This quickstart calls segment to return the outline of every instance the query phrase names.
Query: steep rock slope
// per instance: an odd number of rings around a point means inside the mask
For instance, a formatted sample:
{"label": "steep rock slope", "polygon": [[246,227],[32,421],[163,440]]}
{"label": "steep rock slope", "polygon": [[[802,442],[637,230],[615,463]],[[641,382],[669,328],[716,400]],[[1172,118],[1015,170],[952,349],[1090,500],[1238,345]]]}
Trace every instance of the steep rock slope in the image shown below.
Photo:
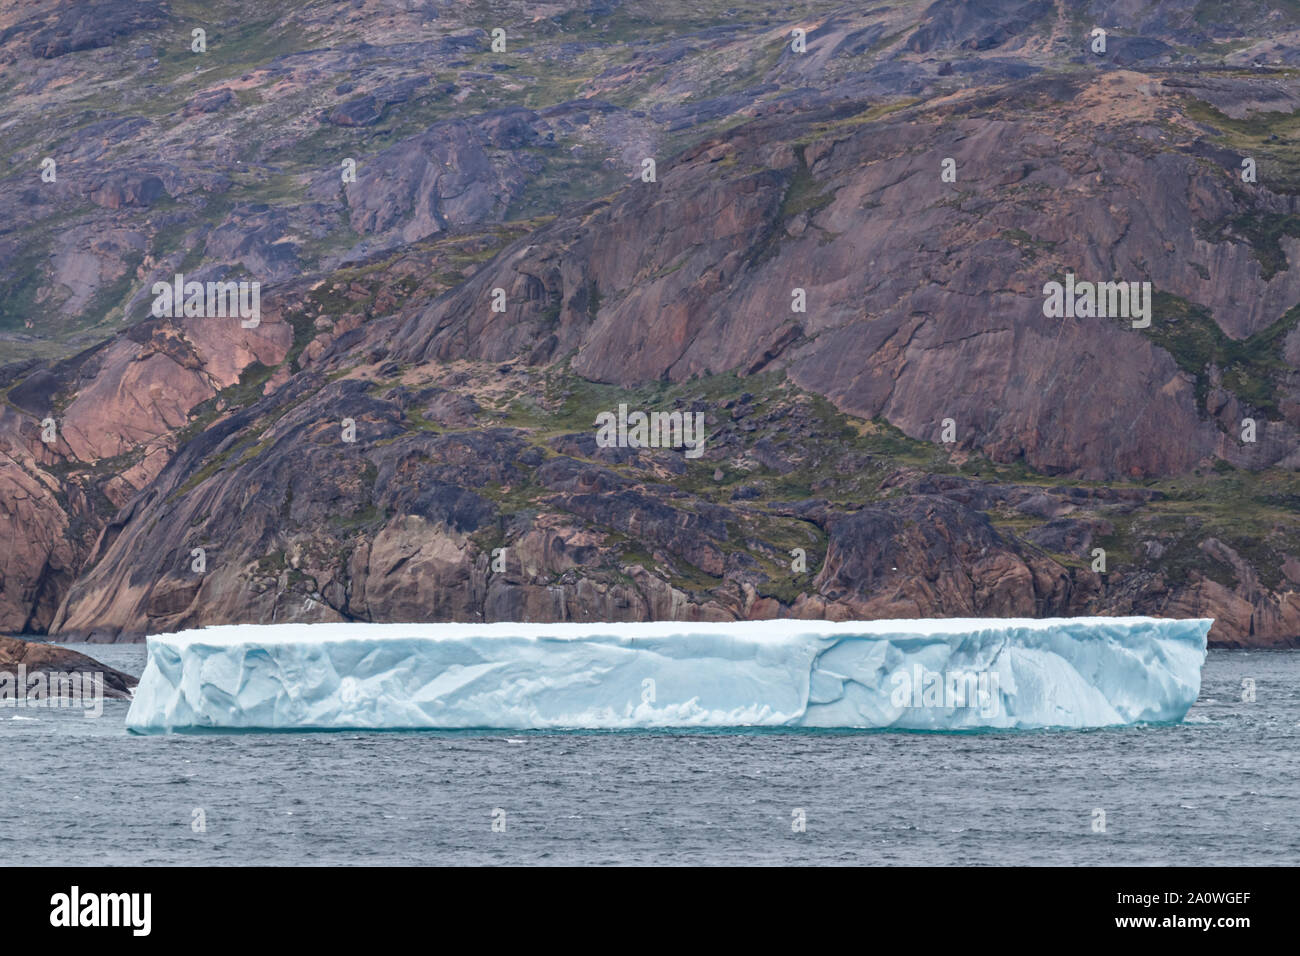
{"label": "steep rock slope", "polygon": [[[1201,237],[1229,215],[1295,216],[1296,197],[1257,187],[1244,198],[1233,182],[1240,158],[1224,152],[1205,162],[1190,130],[1156,121],[1175,106],[1157,79],[1114,72],[1092,80],[1027,81],[980,100],[912,111],[873,122],[861,104],[807,117],[764,120],[696,148],[670,165],[656,183],[630,186],[607,205],[555,223],[524,241],[400,333],[396,355],[410,361],[513,358],[526,349],[535,362],[576,349],[573,369],[586,377],[623,384],[777,366],[859,418],[883,417],[915,438],[934,440],[945,417],[958,423],[961,445],[1053,473],[1097,479],[1183,473],[1217,455],[1242,467],[1295,466],[1300,407],[1294,374],[1281,383],[1282,413],[1241,404],[1240,415],[1272,420],[1252,447],[1235,440],[1236,422],[1213,420],[1194,375],[1158,344],[1187,301],[1205,308],[1221,336],[1239,342],[1285,323],[1293,339],[1300,270],[1266,271],[1249,243],[1238,236]],[[1150,282],[1156,295],[1149,335],[1108,318],[1046,319],[1042,313],[1044,283],[1069,271],[1088,281]],[[1027,119],[1000,120],[1008,101],[1043,111]],[[509,306],[504,318],[488,308],[492,288],[504,288]],[[1277,246],[1285,258],[1300,253],[1300,240],[1283,235]],[[945,157],[956,161],[957,182],[939,180]],[[807,312],[791,312],[794,289],[806,290]],[[1093,119],[1100,103],[1113,113],[1113,123]]]}
{"label": "steep rock slope", "polygon": [[[0,22],[0,57],[21,67],[0,117],[16,145],[0,196],[1,532],[14,544],[0,568],[0,627],[110,640],[200,623],[300,620],[570,620],[1128,613],[1216,617],[1213,642],[1262,647],[1300,635],[1299,272],[1300,175],[1296,15],[1258,3],[902,3],[879,7],[758,3],[739,12],[696,2],[496,5],[510,47],[498,53],[474,4],[270,4],[251,21],[232,6],[171,0],[91,36],[64,4],[7,6]],[[183,270],[189,278],[254,277],[264,284],[262,326],[243,331],[235,319],[148,319],[151,282]],[[1116,319],[1045,317],[1042,286],[1069,273],[1083,280],[1150,281],[1155,294],[1149,329]],[[597,447],[593,419],[620,406],[704,415],[703,452]],[[195,22],[208,24],[208,54],[177,46]],[[1110,30],[1106,57],[1087,48],[1094,24]],[[44,155],[59,157],[58,182],[37,179]],[[357,182],[341,181],[343,158],[356,160]],[[793,28],[807,31],[807,53],[791,49]],[[1258,161],[1257,182],[1241,180],[1245,158]]]}

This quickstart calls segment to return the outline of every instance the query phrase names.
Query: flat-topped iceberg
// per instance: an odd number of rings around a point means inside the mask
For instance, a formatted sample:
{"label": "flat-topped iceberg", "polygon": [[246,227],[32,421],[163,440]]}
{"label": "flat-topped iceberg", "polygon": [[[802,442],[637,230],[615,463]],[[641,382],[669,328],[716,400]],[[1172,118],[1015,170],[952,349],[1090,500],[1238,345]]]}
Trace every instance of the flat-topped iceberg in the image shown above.
{"label": "flat-topped iceberg", "polygon": [[148,637],[148,661],[127,717],[127,728],[140,733],[234,729],[587,729],[725,727],[890,728],[920,730],[1079,728],[1181,720],[1198,695],[1210,619],[1113,618],[970,619],[852,622],[794,620],[593,624],[303,624],[216,627]]}

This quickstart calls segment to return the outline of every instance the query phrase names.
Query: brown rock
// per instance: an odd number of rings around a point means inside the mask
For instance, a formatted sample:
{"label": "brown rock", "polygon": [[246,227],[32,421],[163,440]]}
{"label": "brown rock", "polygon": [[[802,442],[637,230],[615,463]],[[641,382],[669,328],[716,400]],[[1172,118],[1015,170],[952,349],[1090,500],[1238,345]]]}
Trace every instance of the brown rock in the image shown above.
{"label": "brown rock", "polygon": [[138,679],[106,666],[85,655],[57,645],[31,642],[0,635],[0,671],[16,675],[19,664],[24,666],[29,675],[37,673],[75,673],[103,675],[103,692],[105,697],[116,699],[129,699]]}

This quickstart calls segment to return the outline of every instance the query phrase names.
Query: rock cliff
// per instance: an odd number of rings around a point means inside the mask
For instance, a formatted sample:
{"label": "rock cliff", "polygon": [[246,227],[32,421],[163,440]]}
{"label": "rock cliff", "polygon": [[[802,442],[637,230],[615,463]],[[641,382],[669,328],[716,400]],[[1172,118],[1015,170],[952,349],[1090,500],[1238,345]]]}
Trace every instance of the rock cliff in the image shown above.
{"label": "rock cliff", "polygon": [[[491,24],[460,3],[269,4],[253,19],[218,1],[200,22],[186,4],[13,4],[0,17],[0,57],[16,79],[0,115],[11,148],[0,194],[0,470],[0,629],[107,641],[200,624],[300,620],[601,620],[1135,614],[1214,617],[1213,644],[1276,647],[1300,638],[1300,156],[1299,16],[1264,4],[990,2],[718,7],[707,3],[501,4]],[[261,318],[151,316],[152,284],[180,273],[196,281],[260,281]],[[1044,315],[1044,285],[1067,278],[1150,286],[1150,324],[1111,314]],[[703,417],[700,448],[601,447],[595,421],[621,408]],[[1093,26],[1109,31],[1104,54],[1090,49]],[[206,52],[190,51],[191,28],[207,30]]]}

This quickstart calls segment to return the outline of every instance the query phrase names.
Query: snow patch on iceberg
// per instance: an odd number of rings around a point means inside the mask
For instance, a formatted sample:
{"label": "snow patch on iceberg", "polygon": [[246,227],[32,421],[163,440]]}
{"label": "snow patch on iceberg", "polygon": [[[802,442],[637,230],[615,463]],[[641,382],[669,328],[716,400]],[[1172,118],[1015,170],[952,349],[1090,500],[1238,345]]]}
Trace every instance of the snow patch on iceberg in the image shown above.
{"label": "snow patch on iceberg", "polygon": [[587,729],[729,727],[887,728],[922,730],[1080,728],[1181,720],[1198,695],[1210,619],[1075,618],[1071,619],[966,619],[854,622],[801,621],[620,623],[616,624],[302,624],[216,627],[148,637],[148,661],[127,717],[127,728],[140,733],[232,729]]}

